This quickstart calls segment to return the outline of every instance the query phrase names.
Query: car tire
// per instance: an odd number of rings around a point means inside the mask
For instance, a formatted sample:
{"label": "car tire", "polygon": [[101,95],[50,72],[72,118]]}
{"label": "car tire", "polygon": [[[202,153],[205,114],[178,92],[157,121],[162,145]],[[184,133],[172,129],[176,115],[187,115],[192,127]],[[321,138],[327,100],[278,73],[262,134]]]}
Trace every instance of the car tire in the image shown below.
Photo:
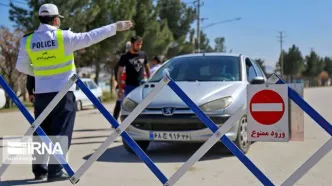
{"label": "car tire", "polygon": [[[151,141],[135,141],[144,152],[147,152],[150,142]],[[133,154],[135,153],[130,146],[126,143],[124,139],[122,139],[123,145],[126,151]]]}
{"label": "car tire", "polygon": [[247,129],[248,129],[247,119],[247,115],[243,115],[239,121],[239,124],[237,137],[235,141],[235,143],[240,150],[245,154],[248,152],[251,145],[251,143],[248,139]]}
{"label": "car tire", "polygon": [[82,102],[80,101],[76,101],[76,111],[81,111],[83,109]]}

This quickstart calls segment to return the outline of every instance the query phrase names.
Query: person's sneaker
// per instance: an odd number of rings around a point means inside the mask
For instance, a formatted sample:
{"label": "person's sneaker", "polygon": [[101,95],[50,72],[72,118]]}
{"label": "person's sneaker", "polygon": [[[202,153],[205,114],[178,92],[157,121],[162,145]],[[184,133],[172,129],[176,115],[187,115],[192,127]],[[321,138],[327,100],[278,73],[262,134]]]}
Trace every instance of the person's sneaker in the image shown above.
{"label": "person's sneaker", "polygon": [[45,180],[47,178],[47,174],[43,174],[39,175],[35,175],[35,180]]}
{"label": "person's sneaker", "polygon": [[51,182],[58,181],[67,180],[69,179],[69,175],[63,172],[59,173],[61,174],[52,175],[48,175],[47,180],[47,182]]}

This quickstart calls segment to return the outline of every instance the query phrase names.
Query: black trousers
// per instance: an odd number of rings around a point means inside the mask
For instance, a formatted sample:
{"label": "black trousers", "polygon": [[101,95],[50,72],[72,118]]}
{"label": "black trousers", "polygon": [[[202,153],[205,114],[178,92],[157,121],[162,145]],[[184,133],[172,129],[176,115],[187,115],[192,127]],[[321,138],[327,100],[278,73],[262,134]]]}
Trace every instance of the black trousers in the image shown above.
{"label": "black trousers", "polygon": [[114,118],[117,120],[119,116],[121,109],[121,102],[123,101],[117,100],[115,106],[113,113]]}
{"label": "black trousers", "polygon": [[[72,136],[76,114],[76,99],[73,92],[68,92],[59,103],[55,107],[40,126],[48,136],[68,136],[68,151],[71,143]],[[63,169],[61,164],[47,164],[47,162],[43,163],[37,164],[33,162],[32,166],[32,170],[35,175],[47,174],[50,175],[56,175],[60,173]],[[41,94],[35,94],[35,118],[37,118],[52,100],[58,93],[45,93]],[[37,163],[42,162],[45,156],[37,154],[32,155]],[[51,154],[49,161],[56,162],[55,157]],[[37,136],[36,131],[33,136]]]}

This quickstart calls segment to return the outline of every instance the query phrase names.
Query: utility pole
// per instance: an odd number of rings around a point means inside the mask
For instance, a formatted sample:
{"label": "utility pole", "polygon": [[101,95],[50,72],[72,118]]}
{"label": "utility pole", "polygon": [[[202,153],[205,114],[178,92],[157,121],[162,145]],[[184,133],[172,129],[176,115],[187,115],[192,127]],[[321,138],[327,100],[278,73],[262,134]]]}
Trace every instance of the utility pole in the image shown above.
{"label": "utility pole", "polygon": [[198,48],[197,52],[200,52],[200,5],[201,7],[200,2],[200,0],[197,0],[197,44]]}
{"label": "utility pole", "polygon": [[202,4],[201,4],[200,0],[198,0],[194,2],[197,3],[197,30],[196,28],[197,35],[197,45],[198,49],[197,47],[197,52],[200,52],[200,37],[201,39],[200,32],[200,24],[201,20],[200,13],[200,7],[204,5]]}
{"label": "utility pole", "polygon": [[282,79],[283,77],[283,57],[284,59],[283,52],[283,40],[284,38],[283,31],[281,31],[279,32],[279,36],[278,38],[280,39],[278,39],[280,43],[280,53],[281,51],[280,56],[280,75]]}

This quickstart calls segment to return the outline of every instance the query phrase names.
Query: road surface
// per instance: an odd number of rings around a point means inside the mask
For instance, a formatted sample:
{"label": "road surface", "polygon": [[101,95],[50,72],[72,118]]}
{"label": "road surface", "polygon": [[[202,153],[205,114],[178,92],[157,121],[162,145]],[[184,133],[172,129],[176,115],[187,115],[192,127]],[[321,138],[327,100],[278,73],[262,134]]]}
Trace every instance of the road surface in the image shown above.
{"label": "road surface", "polygon": [[[266,175],[275,185],[279,185],[287,178],[315,152],[320,147],[331,137],[305,114],[305,142],[275,143],[255,143],[249,151],[248,156]],[[134,155],[128,154],[124,149],[120,139],[111,145],[98,161],[82,176],[78,186],[103,185],[130,186],[152,186],[161,184],[148,168]],[[237,185],[241,186],[248,185],[262,185],[253,175],[235,156],[229,155],[225,155],[218,146],[214,148],[187,172],[175,185],[184,186],[188,185],[193,186]],[[76,121],[72,146],[69,153],[69,164],[76,171],[101,144],[112,131],[109,124],[97,110],[90,109],[85,111],[79,112]],[[164,173],[168,178],[198,149],[200,145],[182,145],[162,144],[158,146],[153,144],[148,155]],[[68,186],[73,185],[68,181],[56,182],[52,183],[38,182],[33,181],[30,165],[11,165],[2,178],[2,185],[25,185]],[[331,166],[332,168],[332,153],[330,152],[311,170],[301,179],[295,185],[318,186],[327,185],[332,186]],[[305,99],[320,113],[330,122],[332,119],[331,109],[332,101],[332,88],[305,89]],[[28,124],[21,113],[18,112],[0,113],[0,135],[21,135],[27,130]],[[113,110],[113,105],[106,104],[106,109]]]}

